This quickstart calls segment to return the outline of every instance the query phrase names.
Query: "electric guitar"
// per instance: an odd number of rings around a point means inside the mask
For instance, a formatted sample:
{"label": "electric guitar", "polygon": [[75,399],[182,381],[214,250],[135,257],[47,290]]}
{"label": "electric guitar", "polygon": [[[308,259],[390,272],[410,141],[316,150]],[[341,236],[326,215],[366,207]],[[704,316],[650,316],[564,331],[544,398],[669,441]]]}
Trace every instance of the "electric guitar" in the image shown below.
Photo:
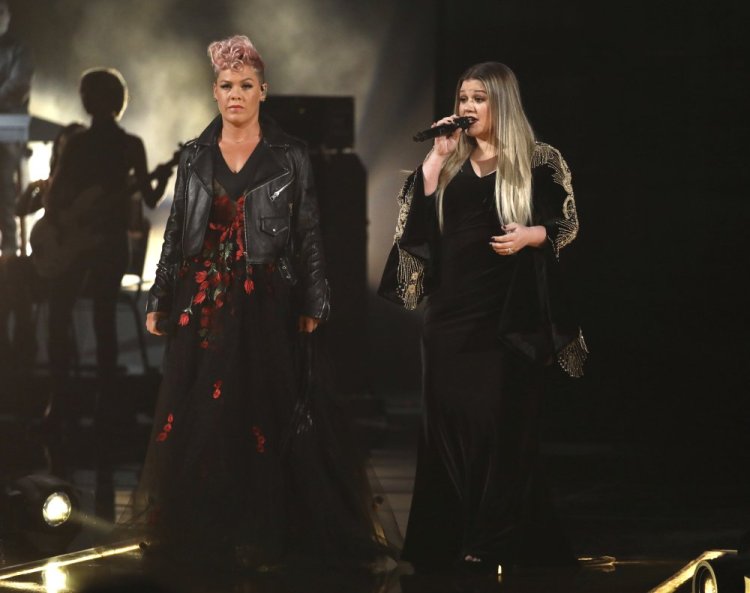
{"label": "electric guitar", "polygon": [[[53,219],[47,212],[34,224],[28,237],[32,249],[31,258],[37,273],[44,278],[55,278],[66,272],[70,265],[83,253],[102,243],[106,236],[98,227],[98,222],[106,218],[112,203],[112,199],[106,199],[108,191],[97,185],[88,188],[79,193],[67,207],[57,212]],[[132,174],[126,188],[120,193],[119,198],[130,197],[128,232],[141,232],[143,216],[141,198],[138,194],[139,185]],[[149,183],[158,177],[165,174],[165,170],[173,168],[179,161],[182,143],[169,160],[157,166],[147,177]]]}

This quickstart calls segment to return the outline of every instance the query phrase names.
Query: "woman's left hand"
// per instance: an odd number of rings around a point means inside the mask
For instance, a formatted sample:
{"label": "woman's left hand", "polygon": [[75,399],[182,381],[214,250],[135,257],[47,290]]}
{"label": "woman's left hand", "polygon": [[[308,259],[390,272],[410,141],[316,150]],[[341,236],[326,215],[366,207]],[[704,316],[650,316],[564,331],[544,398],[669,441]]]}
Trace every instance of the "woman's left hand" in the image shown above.
{"label": "woman's left hand", "polygon": [[298,322],[298,328],[300,332],[311,333],[315,331],[319,324],[321,320],[320,319],[306,316],[300,316]]}
{"label": "woman's left hand", "polygon": [[518,252],[527,246],[537,247],[543,244],[546,238],[546,230],[544,226],[534,226],[530,227],[516,223],[509,223],[502,227],[506,234],[491,237],[490,247],[498,254],[504,256],[511,255]]}

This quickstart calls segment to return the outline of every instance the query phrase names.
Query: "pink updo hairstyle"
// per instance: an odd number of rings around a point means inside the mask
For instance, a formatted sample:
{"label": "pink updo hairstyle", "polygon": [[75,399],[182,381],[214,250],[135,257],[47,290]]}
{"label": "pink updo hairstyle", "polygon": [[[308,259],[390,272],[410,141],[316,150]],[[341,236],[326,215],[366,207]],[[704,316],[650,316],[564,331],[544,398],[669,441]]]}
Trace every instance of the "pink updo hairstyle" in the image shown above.
{"label": "pink updo hairstyle", "polygon": [[263,83],[264,81],[264,63],[259,53],[249,38],[243,35],[236,35],[226,39],[213,42],[208,46],[208,52],[215,75],[226,69],[241,70],[245,65],[254,69]]}

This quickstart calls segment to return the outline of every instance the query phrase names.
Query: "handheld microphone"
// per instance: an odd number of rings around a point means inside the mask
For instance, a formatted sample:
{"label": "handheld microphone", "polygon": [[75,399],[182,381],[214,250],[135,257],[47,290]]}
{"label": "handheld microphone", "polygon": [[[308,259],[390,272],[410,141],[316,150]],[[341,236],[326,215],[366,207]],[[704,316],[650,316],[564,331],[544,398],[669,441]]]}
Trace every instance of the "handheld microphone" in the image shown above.
{"label": "handheld microphone", "polygon": [[467,116],[454,118],[453,122],[435,126],[417,133],[413,137],[414,141],[419,142],[445,135],[449,135],[459,128],[465,130],[477,119]]}

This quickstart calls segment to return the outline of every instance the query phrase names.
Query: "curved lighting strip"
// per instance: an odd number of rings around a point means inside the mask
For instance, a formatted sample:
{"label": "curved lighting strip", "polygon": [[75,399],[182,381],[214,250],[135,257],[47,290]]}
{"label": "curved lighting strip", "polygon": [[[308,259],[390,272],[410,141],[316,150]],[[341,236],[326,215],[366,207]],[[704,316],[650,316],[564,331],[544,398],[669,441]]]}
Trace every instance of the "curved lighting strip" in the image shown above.
{"label": "curved lighting strip", "polygon": [[687,564],[679,571],[655,588],[650,590],[648,593],[673,593],[693,576],[697,565],[702,561],[707,560],[713,560],[728,555],[736,554],[737,550],[711,550],[705,552],[698,557]]}
{"label": "curved lighting strip", "polygon": [[43,560],[8,567],[0,572],[0,581],[42,572],[53,567],[58,568],[89,561],[134,552],[140,550],[140,543],[144,540],[140,539],[130,540],[111,546],[91,548]]}

